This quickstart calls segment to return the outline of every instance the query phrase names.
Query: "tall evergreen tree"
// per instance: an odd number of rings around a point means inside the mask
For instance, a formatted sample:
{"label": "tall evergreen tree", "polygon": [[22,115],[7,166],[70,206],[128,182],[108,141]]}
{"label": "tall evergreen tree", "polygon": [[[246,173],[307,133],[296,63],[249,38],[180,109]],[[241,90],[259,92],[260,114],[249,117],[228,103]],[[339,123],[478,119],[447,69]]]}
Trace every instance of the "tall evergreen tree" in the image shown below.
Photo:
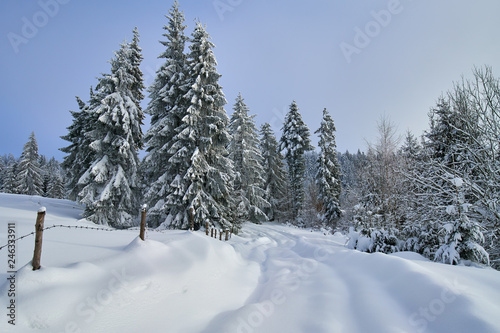
{"label": "tall evergreen tree", "polygon": [[133,36],[132,40],[129,44],[128,56],[131,66],[130,71],[133,78],[130,89],[136,105],[137,109],[142,112],[142,108],[140,104],[144,97],[143,91],[145,88],[144,83],[143,74],[140,68],[143,59],[141,46],[140,48],[139,43],[140,41],[139,36],[139,32],[136,26],[133,31]]}
{"label": "tall evergreen tree", "polygon": [[2,192],[6,193],[10,193],[12,194],[16,193],[16,182],[17,184],[16,178],[17,172],[18,162],[15,157],[11,154],[9,154],[6,161],[5,165],[3,181]]}
{"label": "tall evergreen tree", "polygon": [[447,207],[446,212],[449,216],[450,222],[443,225],[442,230],[444,234],[444,239],[441,245],[435,255],[435,260],[450,264],[457,264],[462,260],[471,260],[471,261],[489,265],[489,256],[482,246],[484,242],[484,237],[478,222],[468,217],[466,213],[471,207],[465,203],[466,198],[462,191],[463,183],[463,179],[459,178],[454,178],[449,180],[454,185],[456,192],[453,205]]}
{"label": "tall evergreen tree", "polygon": [[53,156],[41,167],[44,179],[44,191],[43,195],[47,197],[61,199],[65,198],[64,181],[60,164]]}
{"label": "tall evergreen tree", "polygon": [[80,178],[90,165],[92,152],[89,139],[84,134],[90,131],[92,125],[90,119],[89,106],[78,97],[76,97],[79,108],[79,112],[70,111],[73,117],[73,123],[67,128],[69,133],[60,138],[67,141],[71,144],[66,147],[59,149],[63,152],[67,154],[63,159],[61,166],[66,172],[68,179],[68,183],[66,184],[68,191],[68,196],[70,200],[76,200],[81,189],[82,188],[78,184]]}
{"label": "tall evergreen tree", "polygon": [[261,133],[260,146],[263,159],[264,181],[264,187],[266,191],[266,200],[270,203],[270,207],[266,208],[264,211],[271,221],[283,217],[286,203],[286,195],[288,186],[286,172],[284,168],[283,159],[279,149],[279,145],[269,123],[262,124],[260,135]]}
{"label": "tall evergreen tree", "polygon": [[27,143],[24,146],[20,161],[17,168],[16,182],[16,193],[31,195],[42,195],[42,191],[43,181],[40,167],[39,166],[39,159],[38,146],[34,132],[32,132]]}
{"label": "tall evergreen tree", "polygon": [[3,187],[5,176],[7,169],[8,165],[7,160],[7,156],[5,155],[0,157],[0,192],[3,192]]}
{"label": "tall evergreen tree", "polygon": [[[86,205],[84,216],[95,223],[116,226],[118,227],[132,225],[132,215],[136,215],[138,208],[138,150],[142,143],[142,132],[140,126],[144,117],[141,110],[136,105],[137,100],[132,88],[137,82],[134,67],[130,59],[130,45],[124,43],[111,61],[111,75],[104,75],[105,79],[101,80],[99,90],[93,96],[96,107],[90,111],[95,122],[92,126],[93,130],[84,134],[92,140],[90,146],[94,152],[94,159],[91,165],[80,178],[79,184],[83,187],[79,194],[80,201]],[[103,97],[97,105],[101,96]]]}
{"label": "tall evergreen tree", "polygon": [[143,162],[144,181],[148,184],[148,189],[145,193],[145,199],[150,207],[148,215],[151,225],[156,226],[164,222],[167,217],[169,208],[165,200],[170,191],[170,184],[182,170],[187,170],[186,166],[181,167],[177,160],[178,156],[172,157],[176,152],[176,147],[172,147],[174,136],[179,135],[178,130],[182,124],[182,120],[186,114],[187,102],[183,97],[187,90],[187,61],[184,51],[187,38],[184,34],[184,13],[179,9],[179,5],[176,0],[169,13],[168,20],[168,25],[164,26],[165,33],[163,35],[168,40],[159,42],[167,48],[159,57],[166,60],[157,72],[155,80],[148,90],[151,98],[146,111],[151,117],[151,126],[145,135],[145,141],[147,154]]}
{"label": "tall evergreen tree", "polygon": [[231,211],[233,204],[231,199],[232,163],[228,157],[226,148],[229,143],[230,136],[227,130],[229,120],[224,109],[226,102],[222,89],[218,81],[220,77],[216,69],[216,60],[212,50],[214,46],[203,26],[198,22],[192,36],[192,42],[190,48],[188,72],[189,80],[189,89],[184,98],[189,104],[180,126],[176,129],[176,133],[169,151],[172,155],[169,161],[172,168],[178,172],[172,182],[166,202],[168,209],[167,219],[162,225],[167,228],[187,228],[191,226],[197,229],[208,220],[218,226],[229,227],[231,223]]}
{"label": "tall evergreen tree", "polygon": [[233,162],[234,168],[234,196],[238,207],[237,212],[237,218],[244,221],[248,220],[255,223],[259,223],[268,219],[263,210],[271,206],[266,199],[266,193],[264,189],[264,173],[262,165],[263,159],[259,147],[260,142],[257,136],[257,131],[253,117],[248,114],[249,110],[240,93],[237,98],[234,106],[229,128],[232,139],[228,148],[229,152],[229,156]]}
{"label": "tall evergreen tree", "polygon": [[288,166],[288,172],[290,184],[291,196],[291,211],[293,220],[298,218],[304,199],[304,183],[305,161],[304,155],[306,151],[313,150],[310,140],[310,134],[308,128],[303,121],[295,101],[293,101],[287,114],[284,121],[284,125],[282,129],[283,134],[280,140],[280,148],[284,153]]}
{"label": "tall evergreen tree", "polygon": [[321,151],[318,160],[318,169],[316,175],[316,183],[318,187],[319,193],[318,197],[322,204],[322,218],[324,222],[334,227],[341,214],[340,205],[341,183],[340,168],[337,156],[335,136],[336,129],[333,120],[325,107],[323,113],[323,119],[319,129],[314,133],[319,134],[319,146]]}

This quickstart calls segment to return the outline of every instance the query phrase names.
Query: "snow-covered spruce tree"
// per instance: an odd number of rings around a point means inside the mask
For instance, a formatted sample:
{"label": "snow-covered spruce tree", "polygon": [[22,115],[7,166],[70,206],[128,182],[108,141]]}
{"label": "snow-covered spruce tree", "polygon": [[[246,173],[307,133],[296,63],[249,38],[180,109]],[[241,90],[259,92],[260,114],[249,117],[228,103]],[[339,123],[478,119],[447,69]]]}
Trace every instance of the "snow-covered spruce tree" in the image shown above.
{"label": "snow-covered spruce tree", "polygon": [[484,242],[484,237],[479,224],[474,220],[469,219],[466,213],[471,207],[465,203],[465,197],[462,189],[464,186],[463,179],[459,178],[449,179],[456,189],[456,195],[454,204],[450,206],[446,207],[446,213],[454,219],[450,222],[442,225],[442,232],[444,235],[444,241],[437,251],[434,260],[453,265],[458,263],[462,260],[467,260],[478,263],[489,265],[489,256],[482,246]]}
{"label": "snow-covered spruce tree", "polygon": [[15,194],[16,192],[16,178],[17,172],[18,162],[15,157],[11,154],[9,154],[6,160],[2,187],[2,192],[7,193]]}
{"label": "snow-covered spruce tree", "polygon": [[337,228],[347,232],[352,224],[354,218],[358,213],[359,205],[361,198],[362,172],[368,162],[365,153],[358,150],[356,154],[352,154],[348,152],[339,155],[339,159],[342,189],[341,191],[340,202],[342,213],[341,217],[337,224]]}
{"label": "snow-covered spruce tree", "polygon": [[139,32],[136,26],[133,31],[133,36],[132,40],[129,44],[129,50],[127,53],[131,66],[130,70],[134,81],[131,85],[130,90],[134,99],[137,109],[142,111],[141,102],[144,98],[143,91],[145,88],[144,83],[143,74],[140,68],[143,59],[141,46],[140,48],[139,43]]}
{"label": "snow-covered spruce tree", "polygon": [[53,156],[41,167],[44,179],[44,196],[52,198],[62,199],[66,197],[65,193],[64,182],[64,178],[60,164]]}
{"label": "snow-covered spruce tree", "polygon": [[2,155],[4,156],[0,156],[0,192],[3,192],[3,185],[7,168],[7,155]]}
{"label": "snow-covered spruce tree", "polygon": [[418,206],[418,190],[420,186],[415,181],[415,176],[425,172],[423,162],[424,157],[422,147],[415,136],[409,131],[407,131],[403,144],[398,153],[399,157],[399,162],[397,168],[397,172],[402,176],[400,202],[405,213],[405,218],[402,227],[402,238],[404,242],[402,246],[403,250],[418,252],[423,254],[425,249],[429,252],[429,247],[425,245],[433,238],[436,240],[431,243],[436,243],[437,239],[437,233],[431,228],[433,224],[427,224],[424,226],[421,222],[422,216],[419,211]]}
{"label": "snow-covered spruce tree", "polygon": [[52,178],[48,191],[48,197],[53,198],[60,199],[64,199],[66,196],[65,184],[63,176],[59,173],[52,177]]}
{"label": "snow-covered spruce tree", "polygon": [[230,227],[233,219],[231,215],[233,206],[231,185],[233,176],[232,171],[232,161],[227,157],[228,153],[226,149],[230,140],[230,136],[227,130],[229,119],[223,107],[227,102],[218,81],[220,77],[216,69],[217,64],[213,51],[214,45],[202,24],[198,22],[192,35],[192,40],[188,62],[189,89],[184,98],[188,103],[186,114],[182,119],[174,137],[169,152],[172,156],[169,160],[169,166],[178,173],[170,184],[166,202],[168,213],[166,221],[162,223],[162,227],[169,228],[180,228],[185,229],[191,227],[198,229],[208,221],[219,227]]}
{"label": "snow-covered spruce tree", "polygon": [[319,154],[315,151],[307,151],[304,155],[305,166],[304,179],[304,199],[298,220],[299,220],[298,226],[306,227],[321,228],[323,227],[320,213],[322,210],[322,203],[319,197],[319,191],[316,182],[316,176],[318,169],[318,164]]}
{"label": "snow-covered spruce tree", "polygon": [[43,183],[42,172],[39,166],[39,159],[38,146],[34,132],[32,132],[27,143],[24,146],[16,172],[16,188],[15,192],[19,194],[36,195],[42,195],[42,189]]}
{"label": "snow-covered spruce tree", "polygon": [[[415,140],[408,139],[402,154],[403,161],[402,170],[405,179],[402,185],[404,195],[401,207],[405,207],[407,221],[404,231],[406,240],[404,248],[421,253],[430,258],[434,258],[439,248],[443,251],[443,244],[451,245],[449,236],[442,237],[444,225],[450,231],[450,215],[445,208],[456,204],[456,188],[451,184],[450,179],[460,178],[470,185],[474,182],[475,174],[479,168],[469,158],[470,150],[475,151],[476,144],[475,140],[481,140],[479,134],[474,131],[470,132],[471,127],[464,119],[467,110],[459,111],[462,106],[452,105],[449,99],[441,97],[436,106],[429,112],[430,129],[425,133],[422,148],[417,149]],[[452,222],[461,223],[466,220],[473,221],[480,217],[478,213],[489,209],[470,209],[461,213],[466,217],[459,217]],[[460,192],[469,200],[474,198],[473,189],[477,188],[477,184],[461,188]],[[477,202],[471,202],[472,206],[477,207]]]}
{"label": "snow-covered spruce tree", "polygon": [[232,137],[228,147],[229,157],[233,162],[234,177],[233,190],[235,202],[237,206],[236,217],[242,221],[250,221],[254,223],[260,223],[269,219],[263,211],[271,206],[266,199],[266,192],[264,188],[264,173],[262,165],[263,160],[259,146],[258,134],[253,117],[248,114],[249,110],[240,93],[233,108],[234,111],[230,120],[229,130]]}
{"label": "snow-covered spruce tree", "polygon": [[485,249],[489,253],[491,265],[496,269],[500,268],[500,220],[500,163],[498,156],[500,149],[500,115],[498,111],[500,103],[500,79],[494,76],[491,67],[485,66],[481,68],[473,68],[473,80],[462,80],[455,84],[453,91],[449,92],[447,96],[454,115],[453,129],[455,130],[453,154],[458,157],[455,162],[457,172],[455,176],[463,178],[466,183],[471,184],[467,188],[468,192],[466,196],[475,209],[467,214],[470,219],[478,221],[483,229],[486,240]]}
{"label": "snow-covered spruce tree", "polygon": [[157,72],[153,84],[148,88],[150,101],[145,112],[151,115],[151,126],[145,135],[145,141],[147,154],[143,161],[142,166],[144,181],[147,185],[145,193],[145,201],[149,204],[148,220],[151,226],[158,226],[165,221],[168,214],[168,207],[165,200],[170,191],[169,185],[182,170],[187,170],[187,165],[181,167],[182,161],[177,161],[179,155],[171,160],[177,148],[172,146],[175,141],[174,137],[179,134],[178,130],[182,124],[182,120],[186,114],[187,102],[183,97],[187,88],[187,66],[184,51],[187,38],[184,34],[184,14],[179,8],[179,3],[175,1],[173,7],[169,12],[168,25],[164,26],[166,33],[162,35],[168,40],[159,42],[167,48],[159,57],[166,60]]}
{"label": "snow-covered spruce tree", "polygon": [[[78,183],[80,178],[88,168],[92,162],[92,156],[93,152],[90,146],[91,140],[84,135],[91,130],[92,123],[91,120],[91,114],[89,111],[89,106],[78,97],[76,97],[79,108],[79,112],[70,111],[73,118],[72,124],[68,127],[68,134],[60,137],[70,143],[67,147],[60,148],[61,151],[67,154],[63,159],[61,166],[65,171],[68,179],[66,186],[68,190],[68,198],[71,200],[77,200],[78,194],[81,190],[81,186]],[[91,94],[92,96],[92,87]]]}
{"label": "snow-covered spruce tree", "polygon": [[133,222],[133,215],[137,214],[139,205],[138,198],[138,150],[142,143],[142,134],[140,126],[144,117],[141,111],[137,106],[137,100],[132,88],[138,82],[134,76],[134,66],[130,60],[130,45],[123,43],[111,61],[111,74],[105,76],[99,89],[93,97],[98,100],[100,96],[104,96],[91,112],[96,123],[92,124],[93,129],[85,134],[92,140],[90,146],[94,152],[94,161],[80,178],[79,184],[83,187],[79,194],[80,201],[86,205],[84,213],[84,217],[96,223],[118,227],[130,226]]}
{"label": "snow-covered spruce tree", "polygon": [[313,150],[310,140],[310,133],[308,128],[302,119],[295,101],[293,101],[285,118],[282,130],[282,136],[280,140],[280,150],[284,151],[284,155],[288,165],[288,171],[290,186],[291,213],[292,219],[296,220],[299,216],[299,213],[302,208],[304,200],[304,182],[305,162],[304,155],[306,151]]}
{"label": "snow-covered spruce tree", "polygon": [[288,186],[286,173],[284,168],[283,159],[279,149],[279,145],[269,123],[264,123],[261,128],[260,148],[263,159],[264,182],[264,186],[266,193],[266,199],[271,205],[263,210],[271,221],[278,220],[284,217],[285,213],[286,195]]}
{"label": "snow-covered spruce tree", "polygon": [[336,129],[333,120],[325,107],[323,114],[323,119],[319,129],[314,133],[319,134],[319,142],[320,154],[317,161],[318,167],[316,175],[316,183],[318,187],[318,196],[322,206],[322,220],[329,226],[335,228],[337,221],[341,215],[340,206],[341,183],[340,180],[340,169],[337,157],[335,134]]}
{"label": "snow-covered spruce tree", "polygon": [[[455,204],[456,189],[449,180],[459,175],[463,176],[467,174],[467,168],[463,168],[460,162],[463,156],[460,147],[462,142],[466,142],[465,131],[459,130],[462,126],[457,113],[453,109],[448,100],[442,97],[438,101],[437,105],[429,112],[430,129],[426,131],[420,156],[414,157],[403,172],[406,178],[403,184],[405,194],[410,196],[412,210],[406,209],[408,220],[405,230],[405,249],[419,252],[430,258],[434,258],[438,249],[444,242],[442,235],[443,225],[448,225],[449,215],[445,208]],[[461,189],[462,192],[471,190],[469,186],[467,189]]]}

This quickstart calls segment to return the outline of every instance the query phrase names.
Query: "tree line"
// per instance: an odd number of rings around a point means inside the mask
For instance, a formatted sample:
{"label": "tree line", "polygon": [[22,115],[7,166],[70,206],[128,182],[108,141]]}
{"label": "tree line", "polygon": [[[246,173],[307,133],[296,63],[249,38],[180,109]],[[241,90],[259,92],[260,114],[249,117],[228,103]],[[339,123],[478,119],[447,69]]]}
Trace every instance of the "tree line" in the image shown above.
{"label": "tree line", "polygon": [[14,194],[38,195],[48,197],[62,199],[66,197],[65,178],[65,173],[60,164],[54,157],[47,159],[47,157],[39,154],[37,141],[34,133],[32,133],[29,138],[28,142],[24,145],[22,155],[18,159],[12,154],[5,155],[0,157],[0,192]]}
{"label": "tree line", "polygon": [[[166,50],[158,57],[164,61],[148,91],[150,100],[143,112],[140,103],[143,98],[144,85],[140,66],[142,59],[138,30],[134,29],[131,43],[124,42],[111,61],[111,72],[100,77],[87,102],[77,97],[79,111],[72,112],[73,122],[63,139],[71,144],[61,149],[66,155],[61,166],[67,171],[69,198],[85,205],[84,217],[93,222],[118,227],[133,226],[141,202],[148,204],[148,223],[153,227],[186,229],[190,227],[197,229],[209,222],[221,228],[233,227],[237,231],[244,221],[259,223],[272,220],[300,221],[305,215],[306,153],[312,150],[309,130],[302,120],[297,104],[293,101],[284,122],[283,135],[279,142],[268,123],[257,129],[254,118],[240,93],[237,97],[230,118],[225,109],[227,101],[220,85],[216,59],[213,50],[214,46],[204,26],[198,21],[189,39],[185,34],[184,15],[176,1],[170,9],[162,43]],[[317,132],[320,138],[319,172],[315,176],[320,189],[315,217],[325,224],[333,224],[339,216],[340,174],[337,161],[333,120],[325,109],[322,126]],[[151,127],[143,134],[141,129],[145,113],[151,116]],[[141,161],[138,157],[139,149],[145,149],[146,155]]]}

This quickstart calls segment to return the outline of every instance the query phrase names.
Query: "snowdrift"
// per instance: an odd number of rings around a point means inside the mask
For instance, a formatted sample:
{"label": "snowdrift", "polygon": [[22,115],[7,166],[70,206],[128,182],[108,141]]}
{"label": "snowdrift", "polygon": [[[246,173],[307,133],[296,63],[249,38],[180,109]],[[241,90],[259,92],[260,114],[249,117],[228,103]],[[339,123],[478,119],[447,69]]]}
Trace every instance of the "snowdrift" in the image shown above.
{"label": "snowdrift", "polygon": [[[443,265],[431,262],[414,253],[405,252],[392,255],[362,253],[345,248],[345,238],[340,235],[333,236],[271,224],[260,225],[246,224],[241,234],[226,242],[207,237],[203,232],[169,231],[160,232],[148,231],[146,241],[140,241],[137,230],[121,230],[113,231],[59,228],[45,231],[42,255],[42,268],[38,271],[31,271],[30,261],[33,253],[33,236],[18,241],[15,281],[15,326],[8,323],[10,278],[6,249],[0,250],[0,306],[3,313],[0,320],[0,332],[241,332],[479,332],[500,332],[500,272],[487,268]],[[33,231],[36,212],[41,205],[47,207],[45,225],[96,226],[80,219],[81,207],[70,201],[15,195],[0,194],[0,246],[7,243],[7,223],[14,223],[17,237]]]}

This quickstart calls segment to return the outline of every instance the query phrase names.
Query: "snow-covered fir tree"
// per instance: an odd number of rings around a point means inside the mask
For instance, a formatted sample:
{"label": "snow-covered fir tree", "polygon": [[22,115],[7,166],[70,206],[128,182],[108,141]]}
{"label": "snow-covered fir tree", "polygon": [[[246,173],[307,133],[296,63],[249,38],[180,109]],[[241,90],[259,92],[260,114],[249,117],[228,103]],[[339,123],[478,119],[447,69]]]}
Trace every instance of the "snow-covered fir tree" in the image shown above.
{"label": "snow-covered fir tree", "polygon": [[5,161],[3,173],[2,192],[6,193],[10,193],[12,194],[16,193],[16,183],[17,183],[16,179],[18,163],[17,159],[15,158],[13,154],[9,154]]}
{"label": "snow-covered fir tree", "polygon": [[322,206],[322,220],[328,225],[334,227],[341,214],[340,205],[341,183],[340,178],[340,169],[337,157],[335,134],[336,129],[332,118],[325,107],[323,111],[323,119],[319,129],[314,133],[319,134],[319,142],[320,154],[317,163],[318,167],[316,175],[316,183],[318,187],[318,196]]}
{"label": "snow-covered fir tree", "polygon": [[469,219],[466,213],[470,209],[470,205],[465,202],[465,197],[462,190],[465,184],[462,178],[453,178],[448,180],[455,186],[456,194],[454,204],[446,207],[446,214],[453,219],[450,222],[443,224],[442,229],[444,236],[444,240],[435,255],[435,261],[439,261],[448,264],[458,264],[462,260],[467,260],[488,265],[489,263],[489,256],[482,246],[484,242],[484,237],[479,223],[474,220]]}
{"label": "snow-covered fir tree", "polygon": [[402,246],[402,250],[412,251],[424,254],[430,252],[437,242],[437,230],[433,228],[433,223],[428,223],[424,225],[421,222],[422,216],[417,203],[419,202],[418,193],[420,185],[415,182],[415,176],[425,173],[423,148],[416,137],[409,131],[407,131],[403,144],[399,151],[399,164],[397,167],[397,172],[402,175],[400,200],[400,204],[404,213],[404,219],[402,227],[402,237],[404,242]]}
{"label": "snow-covered fir tree", "polygon": [[64,177],[59,173],[52,178],[48,191],[47,196],[51,198],[62,199],[66,198],[66,193],[65,186]]}
{"label": "snow-covered fir tree", "polygon": [[[179,135],[177,131],[182,124],[182,120],[186,114],[187,102],[183,97],[187,88],[187,66],[184,51],[187,38],[184,34],[184,13],[179,9],[179,5],[177,0],[169,12],[168,23],[164,28],[166,32],[162,35],[168,40],[160,42],[167,48],[159,57],[166,60],[157,72],[154,82],[148,89],[151,99],[146,110],[151,116],[151,126],[145,135],[145,141],[147,154],[143,161],[142,167],[144,175],[144,181],[148,184],[145,193],[145,199],[149,206],[148,219],[150,225],[157,226],[166,220],[168,213],[168,207],[165,200],[170,191],[169,185],[181,171],[177,156],[171,161],[172,156],[176,153],[176,148],[172,146],[174,142],[174,136]],[[187,171],[187,165],[182,168]]]}
{"label": "snow-covered fir tree", "polygon": [[120,227],[132,225],[134,217],[138,212],[139,203],[138,164],[138,150],[142,145],[142,132],[140,126],[144,117],[142,112],[137,106],[137,96],[132,88],[137,84],[135,64],[131,63],[131,50],[129,44],[123,43],[111,61],[111,74],[105,76],[99,89],[92,97],[101,103],[94,102],[95,108],[90,110],[95,121],[92,125],[93,129],[85,134],[93,141],[90,145],[93,151],[93,162],[79,180],[79,184],[83,187],[79,194],[80,202],[85,204],[84,216],[95,223]]}
{"label": "snow-covered fir tree", "polygon": [[305,152],[313,149],[310,140],[310,133],[308,128],[302,119],[295,101],[293,101],[285,118],[282,130],[282,136],[280,140],[280,150],[284,151],[284,155],[288,165],[288,173],[290,185],[291,215],[293,219],[297,219],[304,201],[304,183],[305,161],[304,156]]}
{"label": "snow-covered fir tree", "polygon": [[4,156],[0,156],[0,191],[4,192],[3,191],[3,186],[5,175],[7,168],[7,157],[5,154]]}
{"label": "snow-covered fir tree", "polygon": [[65,136],[61,136],[62,139],[68,141],[70,144],[66,147],[59,149],[63,152],[67,154],[63,159],[61,166],[66,172],[68,182],[66,186],[68,190],[68,198],[71,200],[77,200],[78,194],[82,188],[78,184],[80,178],[90,165],[92,161],[92,156],[93,152],[90,146],[91,141],[84,135],[91,130],[92,123],[88,105],[78,97],[76,98],[79,108],[79,112],[70,111],[73,118],[72,124],[67,128],[68,132]]}
{"label": "snow-covered fir tree", "polygon": [[288,187],[287,177],[283,162],[283,157],[279,149],[279,145],[269,123],[264,123],[261,128],[260,135],[260,147],[263,160],[264,182],[265,180],[264,186],[266,193],[266,199],[270,204],[270,206],[263,210],[271,221],[284,218],[287,200],[286,196]]}
{"label": "snow-covered fir tree", "polygon": [[307,151],[304,155],[305,164],[304,181],[304,201],[299,216],[300,223],[297,225],[305,227],[321,228],[323,223],[321,219],[322,204],[319,198],[318,186],[317,185],[315,179],[318,169],[318,164],[319,154],[315,151]]}
{"label": "snow-covered fir tree", "polygon": [[34,132],[32,132],[27,143],[24,146],[16,172],[16,186],[15,193],[31,195],[42,195],[43,193],[42,187],[43,183],[42,172],[39,166],[39,159],[38,146]]}
{"label": "snow-covered fir tree", "polygon": [[142,111],[141,102],[144,98],[143,91],[145,88],[144,83],[143,74],[140,68],[143,59],[141,46],[140,48],[139,43],[140,42],[138,29],[136,26],[133,31],[133,36],[132,40],[129,44],[129,50],[127,53],[131,65],[130,72],[135,81],[131,85],[130,90],[135,102],[137,109]]}
{"label": "snow-covered fir tree", "polygon": [[218,81],[220,77],[216,69],[217,64],[213,51],[214,45],[202,24],[198,22],[192,36],[188,61],[188,67],[189,89],[184,98],[188,103],[188,107],[180,125],[175,130],[176,134],[172,140],[172,144],[168,154],[172,156],[169,160],[169,166],[178,173],[170,184],[166,201],[168,215],[161,227],[170,228],[186,228],[193,227],[197,229],[204,225],[207,221],[219,227],[230,227],[232,219],[231,215],[233,206],[231,185],[233,176],[232,171],[232,161],[227,157],[228,153],[226,149],[229,143],[230,136],[227,130],[229,119],[223,107],[227,102]]}
{"label": "snow-covered fir tree", "polygon": [[240,93],[234,105],[229,127],[230,133],[232,137],[228,149],[230,158],[233,162],[234,178],[233,188],[234,198],[237,206],[236,217],[243,221],[250,221],[256,223],[260,223],[269,219],[264,212],[270,205],[266,198],[266,192],[264,188],[264,173],[262,165],[263,160],[259,146],[260,142],[255,124],[254,117],[248,114],[249,110]]}
{"label": "snow-covered fir tree", "polygon": [[65,191],[64,176],[59,162],[53,157],[52,157],[42,165],[40,162],[40,166],[42,171],[44,181],[43,190],[44,191],[43,196],[53,198],[62,199],[66,197]]}
{"label": "snow-covered fir tree", "polygon": [[[442,233],[444,225],[449,225],[448,221],[450,216],[445,208],[454,204],[456,196],[456,187],[448,180],[465,171],[460,162],[462,154],[456,142],[464,142],[463,131],[459,130],[460,125],[458,116],[446,99],[440,98],[429,114],[430,129],[425,132],[422,148],[417,145],[416,139],[408,135],[402,148],[400,169],[405,178],[401,185],[402,189],[400,207],[404,208],[407,220],[403,228],[405,239],[404,249],[418,252],[430,258],[435,256],[439,248],[443,249],[443,241]],[[455,222],[463,221],[470,217],[459,217]],[[462,193],[471,189],[461,188]]]}
{"label": "snow-covered fir tree", "polygon": [[450,264],[454,265],[458,264],[463,260],[468,260],[472,262],[489,265],[489,256],[481,244],[484,244],[484,237],[478,222],[469,219],[466,214],[461,213],[455,220],[442,226],[442,230],[444,234],[444,243],[440,246],[435,255],[435,260],[446,264]]}

